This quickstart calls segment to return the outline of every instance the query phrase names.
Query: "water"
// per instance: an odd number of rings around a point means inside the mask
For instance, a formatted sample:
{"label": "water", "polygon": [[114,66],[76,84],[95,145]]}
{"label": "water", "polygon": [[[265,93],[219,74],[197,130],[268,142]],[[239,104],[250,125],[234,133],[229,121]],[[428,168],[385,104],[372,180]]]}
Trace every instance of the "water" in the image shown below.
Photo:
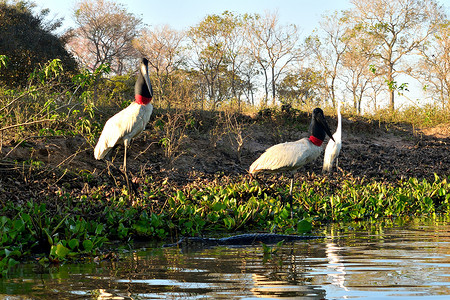
{"label": "water", "polygon": [[141,248],[127,254],[119,261],[109,261],[68,264],[52,267],[43,267],[38,264],[22,264],[7,278],[0,279],[0,299],[181,299],[231,299],[281,298],[300,299],[410,299],[416,297],[434,299],[450,299],[450,222],[417,219],[406,222],[392,222],[364,223],[328,226],[323,228],[324,239],[287,243],[278,248],[272,244],[272,254],[264,254],[262,246],[244,247],[218,247],[183,254],[179,249],[154,247]]}

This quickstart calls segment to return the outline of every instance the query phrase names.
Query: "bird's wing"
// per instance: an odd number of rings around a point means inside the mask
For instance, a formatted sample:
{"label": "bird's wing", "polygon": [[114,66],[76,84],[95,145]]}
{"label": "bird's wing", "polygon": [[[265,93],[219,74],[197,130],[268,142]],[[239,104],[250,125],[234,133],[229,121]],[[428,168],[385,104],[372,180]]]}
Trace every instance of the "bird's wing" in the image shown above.
{"label": "bird's wing", "polygon": [[146,107],[133,102],[126,108],[119,112],[108,120],[105,125],[94,151],[94,155],[96,159],[103,159],[109,151],[119,142],[123,140],[130,140],[144,129],[146,124],[148,121],[152,111],[148,112],[149,109],[142,109]]}
{"label": "bird's wing", "polygon": [[[274,172],[295,169],[307,163],[316,157],[317,157],[320,151],[316,154],[314,150],[311,146],[312,145],[306,138],[298,141],[279,144],[273,146],[269,148],[250,166],[249,173],[256,173],[262,171]],[[318,148],[320,147],[314,146]]]}

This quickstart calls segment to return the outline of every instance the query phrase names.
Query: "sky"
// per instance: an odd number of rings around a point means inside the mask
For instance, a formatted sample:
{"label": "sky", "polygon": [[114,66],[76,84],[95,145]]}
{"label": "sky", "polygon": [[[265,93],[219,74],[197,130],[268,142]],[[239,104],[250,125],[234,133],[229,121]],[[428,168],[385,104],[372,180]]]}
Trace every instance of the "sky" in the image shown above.
{"label": "sky", "polygon": [[[197,25],[205,16],[213,14],[221,14],[227,10],[237,14],[242,14],[246,13],[253,14],[257,13],[263,15],[268,11],[273,12],[277,11],[280,19],[280,24],[295,24],[304,36],[309,35],[318,26],[322,16],[330,14],[336,11],[348,9],[351,7],[350,0],[234,0],[168,0],[164,1],[156,0],[115,0],[116,3],[123,4],[127,11],[143,18],[143,23],[152,26],[169,24],[172,28],[179,30],[187,29],[191,26]],[[73,8],[77,2],[76,0],[32,0],[36,3],[38,8],[48,8],[50,11],[49,18],[59,18],[64,17],[63,30],[74,26],[73,17]]]}

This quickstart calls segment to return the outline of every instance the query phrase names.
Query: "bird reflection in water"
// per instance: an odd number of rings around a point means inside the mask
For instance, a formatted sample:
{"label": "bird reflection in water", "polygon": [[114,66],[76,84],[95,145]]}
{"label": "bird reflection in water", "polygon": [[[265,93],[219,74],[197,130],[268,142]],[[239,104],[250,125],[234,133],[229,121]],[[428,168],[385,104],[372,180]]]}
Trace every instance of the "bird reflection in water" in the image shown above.
{"label": "bird reflection in water", "polygon": [[345,285],[345,274],[346,276],[345,266],[341,258],[342,258],[339,254],[341,247],[332,242],[328,242],[330,243],[326,243],[326,253],[328,261],[327,268],[331,269],[334,271],[327,274],[331,279],[331,283],[336,286],[345,290],[348,291],[348,289]]}

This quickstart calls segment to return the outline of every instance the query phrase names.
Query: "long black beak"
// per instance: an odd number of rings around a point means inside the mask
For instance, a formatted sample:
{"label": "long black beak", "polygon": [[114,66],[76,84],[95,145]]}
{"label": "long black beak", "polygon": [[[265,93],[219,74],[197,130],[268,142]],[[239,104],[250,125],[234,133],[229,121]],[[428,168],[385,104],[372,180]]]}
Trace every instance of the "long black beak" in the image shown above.
{"label": "long black beak", "polygon": [[318,122],[322,125],[327,135],[334,141],[335,141],[333,137],[330,129],[323,114],[319,114],[318,119],[317,117]]}
{"label": "long black beak", "polygon": [[144,78],[145,81],[151,97],[153,97],[153,92],[149,77],[148,66],[147,64],[143,63],[141,63],[141,73]]}

